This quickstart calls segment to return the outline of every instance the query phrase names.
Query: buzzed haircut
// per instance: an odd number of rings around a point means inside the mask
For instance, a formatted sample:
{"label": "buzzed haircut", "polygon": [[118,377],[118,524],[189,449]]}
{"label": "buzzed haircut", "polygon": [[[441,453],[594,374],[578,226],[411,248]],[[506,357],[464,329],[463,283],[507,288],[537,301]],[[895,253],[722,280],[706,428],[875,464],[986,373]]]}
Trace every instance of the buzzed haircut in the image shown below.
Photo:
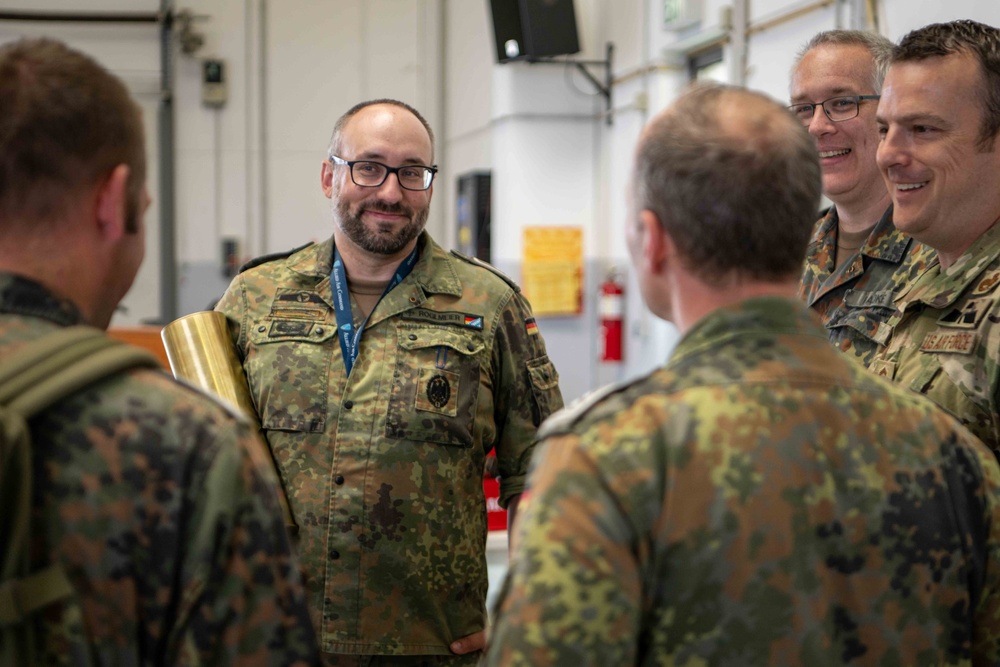
{"label": "buzzed haircut", "polygon": [[905,36],[892,51],[891,63],[919,61],[927,58],[966,53],[975,58],[979,64],[984,80],[978,94],[983,113],[979,142],[981,150],[992,150],[993,142],[1000,130],[1000,29],[971,20],[957,20],[952,22],[931,24],[912,31]]}
{"label": "buzzed haircut", "polygon": [[821,175],[814,143],[800,123],[780,104],[761,94],[730,86],[708,85],[695,88],[681,96],[669,112],[661,116],[647,128],[637,152],[635,186],[639,207],[654,212],[675,243],[688,268],[709,284],[718,285],[735,276],[758,281],[782,281],[799,275],[820,199]]}
{"label": "buzzed haircut", "polygon": [[434,135],[429,123],[415,108],[404,102],[389,98],[381,98],[358,103],[353,106],[336,121],[332,132],[328,150],[332,154],[339,154],[341,147],[340,143],[343,130],[349,120],[365,108],[378,105],[389,105],[401,108],[409,112],[419,120],[427,132],[430,140],[433,157]]}
{"label": "buzzed haircut", "polygon": [[146,165],[143,128],[140,110],[121,81],[91,58],[53,39],[21,39],[0,47],[0,233],[12,230],[15,224],[23,231],[30,231],[68,214],[76,203],[75,196],[106,178],[118,164],[130,166],[128,188],[131,202],[137,202],[145,180]]}

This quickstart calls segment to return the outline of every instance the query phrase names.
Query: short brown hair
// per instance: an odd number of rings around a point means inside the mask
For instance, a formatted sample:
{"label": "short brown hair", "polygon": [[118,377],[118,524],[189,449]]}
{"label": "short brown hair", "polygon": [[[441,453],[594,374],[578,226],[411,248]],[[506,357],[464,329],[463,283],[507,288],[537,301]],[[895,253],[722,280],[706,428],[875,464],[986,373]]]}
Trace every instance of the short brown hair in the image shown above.
{"label": "short brown hair", "polygon": [[981,150],[990,150],[994,140],[1000,131],[1000,29],[971,20],[957,20],[947,23],[931,24],[908,33],[892,51],[891,63],[923,60],[927,58],[966,53],[975,58],[979,64],[985,83],[977,93],[983,113],[979,141]]}
{"label": "short brown hair", "polygon": [[128,189],[133,201],[137,199],[145,181],[146,168],[141,113],[122,82],[91,58],[52,39],[23,39],[0,47],[0,232],[7,231],[13,223],[25,227],[55,220],[68,214],[77,194],[107,177],[118,164],[130,166]]}
{"label": "short brown hair", "polygon": [[798,277],[815,220],[821,189],[821,174],[814,142],[786,108],[762,94],[730,86],[702,85],[683,94],[668,111],[654,119],[644,133],[636,158],[635,184],[638,207],[655,213],[676,244],[686,266],[708,284],[719,285],[734,277],[760,281],[775,281]]}

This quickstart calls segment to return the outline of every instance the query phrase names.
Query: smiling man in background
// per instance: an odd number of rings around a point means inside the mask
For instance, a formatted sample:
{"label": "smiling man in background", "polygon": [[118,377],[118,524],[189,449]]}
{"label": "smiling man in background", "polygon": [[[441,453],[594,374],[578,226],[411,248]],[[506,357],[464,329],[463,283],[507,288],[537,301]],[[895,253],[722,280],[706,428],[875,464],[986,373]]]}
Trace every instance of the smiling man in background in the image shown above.
{"label": "smiling man in background", "polygon": [[934,263],[897,301],[898,312],[880,328],[876,339],[885,345],[872,360],[871,371],[928,396],[956,416],[1000,455],[1000,243],[1000,144],[1000,29],[966,20],[927,26],[907,34],[894,50],[878,112],[879,134],[878,162],[893,199],[896,227],[937,251]]}
{"label": "smiling man in background", "polygon": [[888,39],[872,32],[835,30],[817,34],[802,48],[791,77],[791,109],[816,141],[823,175],[823,194],[835,204],[817,223],[806,256],[799,296],[822,317],[833,344],[867,364],[878,347],[874,337],[880,323],[892,316],[894,295],[924,269],[931,251],[898,231],[893,224],[891,202],[874,157],[878,142],[875,113],[892,46]]}
{"label": "smiling man in background", "polygon": [[280,469],[295,519],[312,615],[328,666],[476,665],[484,639],[487,578],[485,554],[487,527],[482,478],[486,454],[495,447],[501,480],[500,503],[514,513],[524,482],[538,424],[562,405],[557,376],[527,302],[516,285],[487,264],[441,249],[424,230],[433,190],[433,133],[423,116],[403,102],[385,99],[359,103],[338,119],[321,173],[321,189],[331,201],[333,233],[326,241],[266,260],[238,275],[218,306],[229,318],[265,434]]}

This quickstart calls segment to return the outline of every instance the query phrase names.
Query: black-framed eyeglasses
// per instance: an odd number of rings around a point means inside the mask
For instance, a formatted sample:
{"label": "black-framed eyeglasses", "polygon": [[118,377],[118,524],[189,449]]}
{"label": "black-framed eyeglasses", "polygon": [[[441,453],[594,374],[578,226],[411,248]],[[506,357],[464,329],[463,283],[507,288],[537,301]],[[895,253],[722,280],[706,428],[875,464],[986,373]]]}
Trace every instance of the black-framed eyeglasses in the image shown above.
{"label": "black-framed eyeglasses", "polygon": [[349,167],[352,180],[356,185],[363,187],[379,187],[384,183],[390,173],[395,173],[401,187],[408,190],[417,191],[427,190],[432,184],[434,176],[438,170],[437,166],[408,165],[393,167],[374,161],[364,160],[349,161],[332,154],[329,159],[332,163]]}
{"label": "black-framed eyeglasses", "polygon": [[793,104],[788,107],[804,126],[810,125],[817,107],[821,107],[829,120],[833,122],[842,122],[857,117],[859,113],[860,101],[881,99],[879,95],[855,95],[853,96],[838,96],[816,103]]}

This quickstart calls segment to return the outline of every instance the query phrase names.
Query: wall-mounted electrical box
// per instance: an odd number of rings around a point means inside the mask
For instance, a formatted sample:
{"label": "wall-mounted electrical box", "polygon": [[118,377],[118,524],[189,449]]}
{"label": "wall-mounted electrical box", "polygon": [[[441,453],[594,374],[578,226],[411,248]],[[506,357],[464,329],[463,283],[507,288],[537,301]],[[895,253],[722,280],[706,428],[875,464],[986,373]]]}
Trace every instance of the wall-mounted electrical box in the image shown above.
{"label": "wall-mounted electrical box", "polygon": [[226,103],[228,94],[226,83],[225,62],[219,59],[207,59],[203,61],[202,94],[202,101],[206,106],[221,107]]}

